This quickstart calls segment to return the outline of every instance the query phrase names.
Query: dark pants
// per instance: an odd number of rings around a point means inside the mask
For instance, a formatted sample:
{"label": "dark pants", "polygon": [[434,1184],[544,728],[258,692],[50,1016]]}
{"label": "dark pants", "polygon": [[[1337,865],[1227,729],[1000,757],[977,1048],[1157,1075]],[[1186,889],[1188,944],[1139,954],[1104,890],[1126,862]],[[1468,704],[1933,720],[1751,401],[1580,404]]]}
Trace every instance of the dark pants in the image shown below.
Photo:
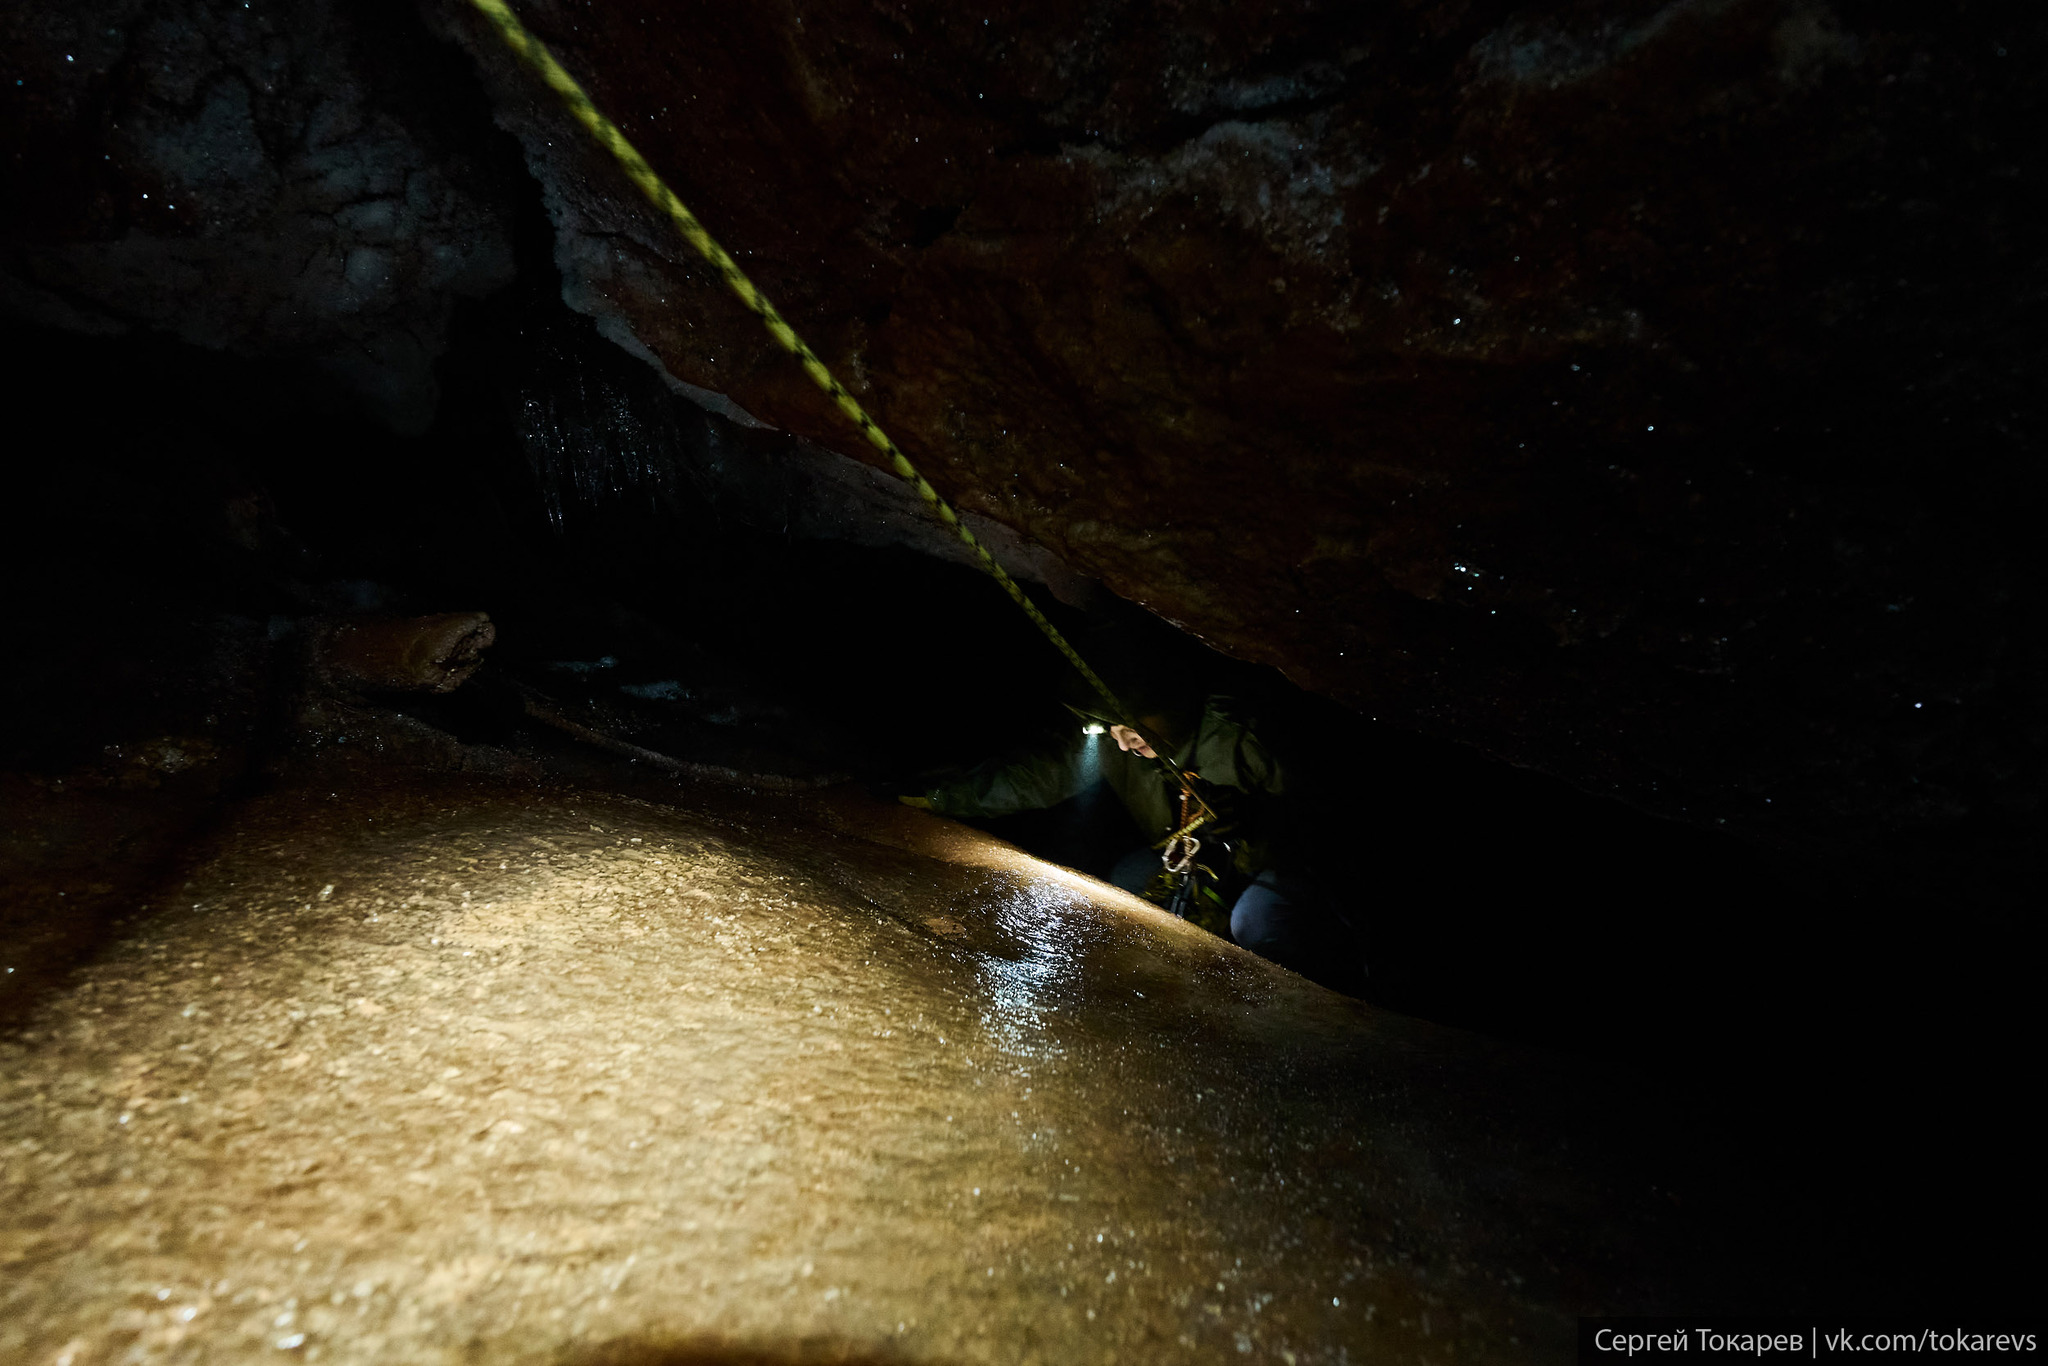
{"label": "dark pants", "polygon": [[1313,909],[1298,899],[1297,890],[1271,870],[1264,871],[1242,892],[1232,906],[1230,924],[1232,938],[1242,947],[1307,976],[1318,957],[1322,941],[1328,938],[1327,927]]}
{"label": "dark pants", "polygon": [[[1353,973],[1362,976],[1362,965],[1350,966],[1359,953],[1343,951],[1335,942],[1351,939],[1345,928],[1304,893],[1304,889],[1280,873],[1270,869],[1263,872],[1237,897],[1230,914],[1231,939],[1250,951],[1318,981],[1329,981],[1335,966],[1344,964],[1346,982]],[[1109,881],[1125,890],[1139,895],[1161,866],[1158,851],[1142,848],[1126,854],[1116,864]]]}

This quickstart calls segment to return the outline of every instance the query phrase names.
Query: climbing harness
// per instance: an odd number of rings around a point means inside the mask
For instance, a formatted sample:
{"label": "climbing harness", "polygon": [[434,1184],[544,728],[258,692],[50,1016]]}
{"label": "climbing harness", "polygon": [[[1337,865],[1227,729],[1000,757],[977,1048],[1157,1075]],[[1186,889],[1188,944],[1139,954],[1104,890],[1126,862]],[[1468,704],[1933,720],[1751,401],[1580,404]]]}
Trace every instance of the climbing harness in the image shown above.
{"label": "climbing harness", "polygon": [[1194,861],[1202,843],[1193,833],[1214,818],[1215,812],[1200,797],[1195,787],[1196,774],[1191,770],[1175,769],[1180,786],[1180,801],[1177,827],[1161,847],[1163,868],[1170,874],[1185,875],[1195,867]]}
{"label": "climbing harness", "polygon": [[1174,772],[1180,783],[1180,801],[1177,827],[1161,846],[1162,875],[1167,882],[1166,909],[1180,918],[1189,918],[1194,911],[1201,878],[1207,870],[1196,862],[1204,842],[1193,833],[1215,819],[1216,813],[1200,796],[1195,787],[1196,773],[1175,767]]}
{"label": "climbing harness", "polygon": [[1193,886],[1194,830],[1215,815],[1193,788],[1193,778],[1166,757],[1161,743],[1146,733],[1111,689],[963,523],[953,509],[792,328],[624,135],[502,0],[471,0],[513,51],[559,95],[573,116],[613,155],[637,187],[673,221],[686,240],[712,266],[745,307],[758,316],[776,341],[797,359],[806,373],[871,444],[887,457],[890,470],[911,485],[928,508],[973,551],[981,565],[1126,726],[1144,737],[1156,760],[1181,790],[1181,826],[1168,841],[1168,852],[1186,845],[1181,884]]}

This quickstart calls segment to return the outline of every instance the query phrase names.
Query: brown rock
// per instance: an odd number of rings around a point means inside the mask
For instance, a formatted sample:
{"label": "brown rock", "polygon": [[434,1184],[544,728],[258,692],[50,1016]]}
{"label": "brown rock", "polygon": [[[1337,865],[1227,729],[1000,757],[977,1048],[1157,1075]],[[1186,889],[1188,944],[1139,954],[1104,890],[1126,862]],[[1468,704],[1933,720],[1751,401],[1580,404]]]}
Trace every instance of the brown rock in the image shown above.
{"label": "brown rock", "polygon": [[[1393,723],[1436,732],[1664,813],[1780,839],[2017,852],[2039,843],[2048,686],[2039,600],[2041,272],[2036,80],[2048,18],[1991,7],[1847,8],[1813,0],[1173,4],[603,4],[526,0],[518,9],[948,496],[1214,644]],[[256,11],[190,0],[143,14],[104,1],[16,6],[0,19],[0,46],[22,73],[0,165],[0,310],[73,331],[168,330],[197,344],[311,359],[404,428],[424,426],[450,303],[508,278],[510,197],[457,58],[420,38],[406,11],[297,0]],[[707,406],[865,455],[803,376],[460,0],[428,0],[422,11],[463,39],[543,193],[566,301]]]}
{"label": "brown rock", "polygon": [[328,620],[313,627],[307,636],[315,676],[331,686],[388,691],[452,692],[481,665],[483,651],[493,643],[497,631],[487,615],[477,612],[440,614],[415,618],[353,617]]}
{"label": "brown rock", "polygon": [[[1849,18],[1817,0],[1551,6],[1253,4],[677,6],[627,2],[593,8],[528,3],[521,12],[943,491],[1216,645],[1385,719],[1445,734],[1669,814],[1794,839],[1954,838],[2018,845],[2040,815],[2042,655],[2018,509],[2041,504],[2022,430],[2038,389],[2013,349],[2024,291],[1985,283],[2040,278],[2017,188],[2039,151],[2026,137],[2020,31],[1973,12]],[[448,3],[546,194],[568,301],[681,379],[805,437],[865,455],[800,373],[474,17]],[[1966,478],[1942,452],[1970,449]]]}

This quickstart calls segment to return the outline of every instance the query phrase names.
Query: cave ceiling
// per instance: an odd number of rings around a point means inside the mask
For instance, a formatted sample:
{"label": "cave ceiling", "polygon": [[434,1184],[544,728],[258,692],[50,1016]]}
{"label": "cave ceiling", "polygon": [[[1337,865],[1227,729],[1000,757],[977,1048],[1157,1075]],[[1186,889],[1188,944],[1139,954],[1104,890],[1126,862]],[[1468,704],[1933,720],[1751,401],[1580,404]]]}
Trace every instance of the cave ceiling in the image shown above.
{"label": "cave ceiling", "polygon": [[[1538,3],[677,3],[528,0],[517,9],[945,494],[1208,642],[1384,721],[1441,735],[1666,814],[1786,840],[2026,844],[2040,820],[2043,654],[2037,627],[2042,247],[2037,221],[2046,18],[2009,6],[1878,7],[1799,0]],[[84,331],[161,330],[213,348],[302,352],[399,427],[425,425],[451,308],[508,283],[517,204],[539,184],[565,301],[706,406],[862,458],[831,407],[464,4],[99,0],[15,6],[0,28],[13,68],[0,305],[20,320]]]}

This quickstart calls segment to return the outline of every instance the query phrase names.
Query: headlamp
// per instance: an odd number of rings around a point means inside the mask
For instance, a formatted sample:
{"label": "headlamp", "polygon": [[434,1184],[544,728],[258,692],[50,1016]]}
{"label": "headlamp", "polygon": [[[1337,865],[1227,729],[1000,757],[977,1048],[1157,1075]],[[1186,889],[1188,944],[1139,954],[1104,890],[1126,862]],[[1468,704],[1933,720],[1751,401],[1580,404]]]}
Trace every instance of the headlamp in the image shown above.
{"label": "headlamp", "polygon": [[1088,722],[1082,726],[1082,733],[1087,736],[1095,736],[1105,734],[1107,729],[1101,722]]}

